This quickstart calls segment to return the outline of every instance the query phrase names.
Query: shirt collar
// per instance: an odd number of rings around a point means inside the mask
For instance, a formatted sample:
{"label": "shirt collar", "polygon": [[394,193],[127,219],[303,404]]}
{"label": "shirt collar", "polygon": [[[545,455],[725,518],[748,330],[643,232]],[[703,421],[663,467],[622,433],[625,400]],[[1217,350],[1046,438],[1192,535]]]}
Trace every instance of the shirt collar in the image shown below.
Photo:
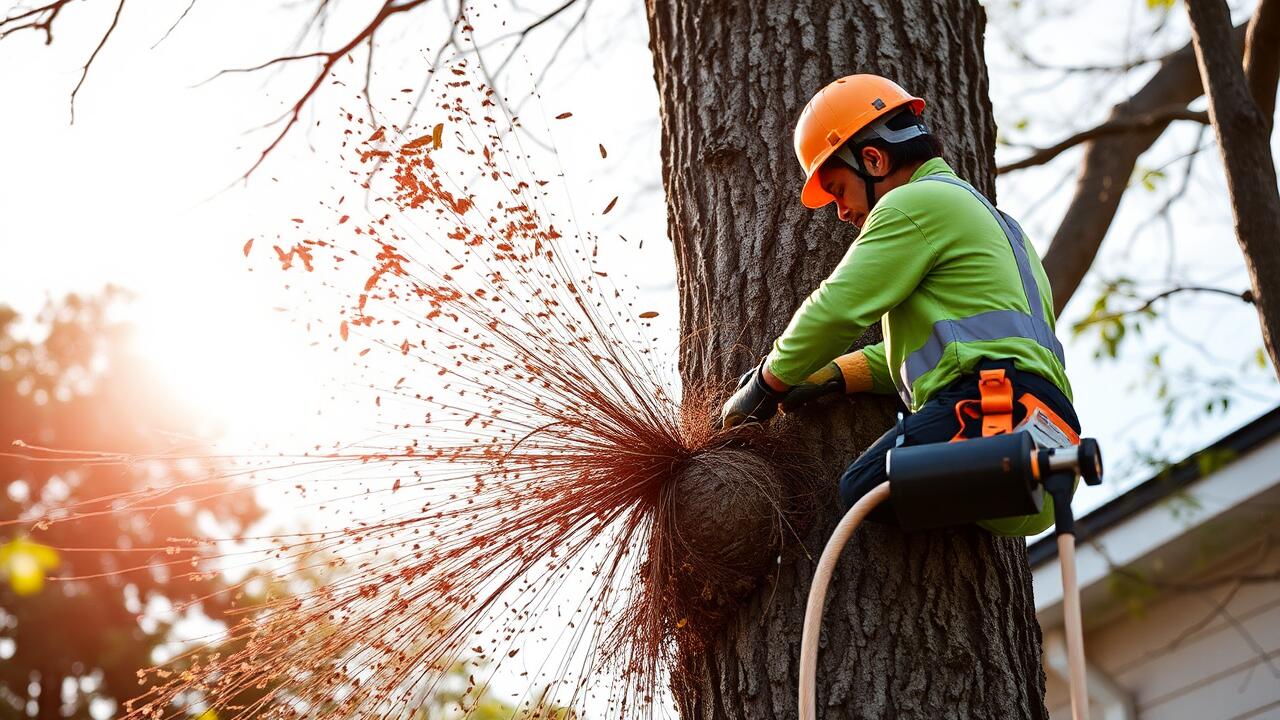
{"label": "shirt collar", "polygon": [[953,169],[940,157],[936,157],[928,160],[915,170],[908,182],[914,182],[929,175],[942,174],[956,175]]}

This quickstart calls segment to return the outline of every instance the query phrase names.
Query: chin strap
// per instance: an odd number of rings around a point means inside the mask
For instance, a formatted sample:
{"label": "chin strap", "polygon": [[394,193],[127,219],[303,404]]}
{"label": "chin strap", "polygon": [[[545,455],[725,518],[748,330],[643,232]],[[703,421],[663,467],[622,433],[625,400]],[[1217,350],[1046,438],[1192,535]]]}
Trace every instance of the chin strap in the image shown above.
{"label": "chin strap", "polygon": [[[835,156],[847,164],[857,176],[863,180],[867,203],[868,214],[877,202],[876,184],[884,181],[885,177],[872,175],[865,167],[861,158],[861,151],[864,146],[863,144],[846,143],[836,151]],[[892,172],[892,168],[886,175]]]}

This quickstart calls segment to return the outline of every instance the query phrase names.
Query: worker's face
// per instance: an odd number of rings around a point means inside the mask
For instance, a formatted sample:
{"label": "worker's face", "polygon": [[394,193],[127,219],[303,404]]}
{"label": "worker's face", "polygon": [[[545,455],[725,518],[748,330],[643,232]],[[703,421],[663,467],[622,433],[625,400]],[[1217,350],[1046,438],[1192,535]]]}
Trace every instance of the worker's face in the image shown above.
{"label": "worker's face", "polygon": [[[867,204],[865,183],[851,168],[840,162],[831,162],[819,169],[819,180],[821,187],[835,198],[840,221],[849,222],[860,230],[870,210]],[[887,168],[888,157],[877,148],[869,147],[862,150],[863,164],[872,175],[882,176]]]}

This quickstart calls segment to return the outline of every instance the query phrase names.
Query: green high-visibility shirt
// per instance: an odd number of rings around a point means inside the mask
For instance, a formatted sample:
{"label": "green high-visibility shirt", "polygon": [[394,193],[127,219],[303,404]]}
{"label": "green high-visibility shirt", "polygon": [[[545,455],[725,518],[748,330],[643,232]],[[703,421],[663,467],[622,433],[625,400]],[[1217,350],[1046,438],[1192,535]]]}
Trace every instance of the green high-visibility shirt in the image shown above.
{"label": "green high-visibility shirt", "polygon": [[939,157],[923,163],[906,183],[880,197],[859,235],[830,276],[803,303],[769,353],[768,368],[782,381],[793,386],[842,353],[874,322],[881,321],[885,341],[863,349],[872,371],[874,392],[897,392],[914,412],[949,383],[973,372],[982,359],[1011,359],[1018,370],[1035,373],[1056,384],[1070,400],[1072,395],[1054,330],[1054,311],[1049,283],[1037,254],[1016,223],[993,208]]}

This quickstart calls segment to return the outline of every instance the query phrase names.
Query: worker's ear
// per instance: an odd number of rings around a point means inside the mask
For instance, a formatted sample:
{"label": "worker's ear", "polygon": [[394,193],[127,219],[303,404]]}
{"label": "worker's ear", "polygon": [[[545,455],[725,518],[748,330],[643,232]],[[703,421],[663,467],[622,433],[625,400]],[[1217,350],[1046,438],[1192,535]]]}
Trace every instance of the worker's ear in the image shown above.
{"label": "worker's ear", "polygon": [[883,177],[888,175],[890,171],[888,155],[881,149],[873,146],[863,147],[861,153],[864,167],[872,175],[878,177]]}

